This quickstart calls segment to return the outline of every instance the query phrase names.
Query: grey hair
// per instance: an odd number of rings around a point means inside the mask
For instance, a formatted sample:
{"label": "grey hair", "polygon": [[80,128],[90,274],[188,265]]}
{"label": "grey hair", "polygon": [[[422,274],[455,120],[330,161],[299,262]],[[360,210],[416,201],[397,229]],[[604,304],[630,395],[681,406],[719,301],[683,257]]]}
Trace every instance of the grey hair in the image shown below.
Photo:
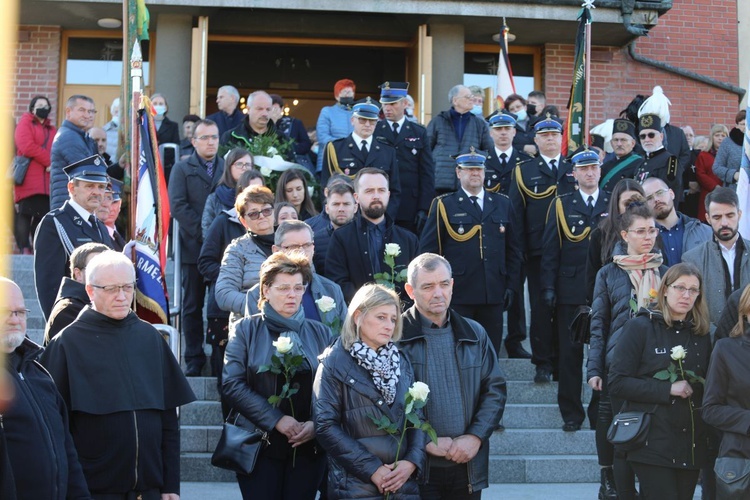
{"label": "grey hair", "polygon": [[217,92],[217,93],[223,90],[235,98],[235,101],[238,103],[240,99],[240,94],[238,90],[233,86],[229,85],[225,85],[225,86],[220,87]]}
{"label": "grey hair", "polygon": [[355,312],[360,312],[363,316],[369,313],[373,309],[383,306],[392,305],[396,307],[397,314],[396,315],[397,319],[392,338],[392,342],[397,342],[402,337],[402,326],[403,322],[401,314],[401,303],[398,294],[393,290],[382,285],[370,283],[363,286],[357,291],[348,307],[348,313],[342,326],[341,335],[342,346],[347,350],[358,340],[360,340],[359,331],[359,326],[355,323],[354,316]]}
{"label": "grey hair", "polygon": [[76,104],[78,100],[82,100],[88,102],[92,104],[95,104],[94,100],[90,97],[83,95],[77,94],[75,95],[71,95],[66,102],[66,108],[71,108],[76,105]]}
{"label": "grey hair", "polygon": [[266,96],[270,100],[272,100],[271,95],[266,92],[262,90],[258,90],[253,92],[248,96],[246,103],[246,105],[248,109],[252,107],[253,101],[256,96],[262,95]]}
{"label": "grey hair", "polygon": [[417,281],[417,275],[419,271],[423,269],[429,272],[435,271],[440,265],[444,265],[452,277],[452,269],[448,260],[438,254],[430,253],[423,253],[416,257],[409,263],[407,271],[407,281],[412,287],[416,287]]}
{"label": "grey hair", "polygon": [[279,225],[274,234],[274,244],[280,248],[288,232],[289,233],[305,230],[309,231],[312,240],[314,237],[314,231],[305,221],[290,219],[285,221],[284,221]]}
{"label": "grey hair", "polygon": [[453,87],[449,90],[448,96],[449,100],[449,106],[453,106],[453,99],[457,96],[461,89],[465,87],[466,86],[462,84],[458,84]]}
{"label": "grey hair", "polygon": [[132,273],[133,283],[135,280],[135,269],[132,261],[122,253],[112,250],[108,250],[98,254],[92,258],[86,266],[85,275],[86,283],[95,283],[94,279],[97,273],[104,269],[111,267],[124,266],[128,266]]}

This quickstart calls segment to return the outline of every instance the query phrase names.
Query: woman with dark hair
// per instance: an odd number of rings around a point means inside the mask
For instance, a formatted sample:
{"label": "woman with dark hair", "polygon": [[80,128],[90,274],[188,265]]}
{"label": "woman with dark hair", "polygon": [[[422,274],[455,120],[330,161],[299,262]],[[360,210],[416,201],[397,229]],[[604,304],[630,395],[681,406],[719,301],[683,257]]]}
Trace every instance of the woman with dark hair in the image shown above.
{"label": "woman with dark hair", "polygon": [[[641,308],[635,318],[626,322],[612,355],[608,378],[608,386],[612,398],[624,401],[621,411],[641,411],[651,413],[645,444],[641,447],[627,452],[627,458],[639,479],[642,500],[691,500],[693,496],[700,468],[705,460],[707,449],[707,433],[699,410],[703,400],[703,384],[686,372],[690,372],[698,377],[705,377],[711,352],[711,340],[709,334],[709,318],[700,271],[692,264],[680,263],[671,267],[664,275],[657,292],[657,306],[653,309]],[[679,375],[675,382],[662,375],[671,366]]]}
{"label": "woman with dark hair", "polygon": [[695,163],[695,175],[700,187],[700,191],[697,210],[697,216],[701,221],[706,222],[705,196],[717,187],[722,185],[721,179],[714,173],[713,168],[717,153],[721,145],[729,134],[727,127],[721,124],[717,124],[711,127],[709,146],[699,153]]}
{"label": "woman with dark hair", "polygon": [[639,201],[631,201],[625,211],[618,217],[620,241],[614,246],[612,262],[605,265],[597,274],[592,310],[590,348],[587,365],[588,386],[599,393],[598,417],[596,427],[596,443],[601,473],[600,500],[629,500],[635,498],[635,483],[632,471],[625,461],[624,454],[615,454],[616,450],[606,439],[607,432],[614,416],[619,410],[622,403],[611,400],[607,385],[607,371],[612,354],[624,324],[635,315],[639,307],[649,308],[656,299],[656,290],[667,267],[663,265],[661,253],[652,253],[658,233],[652,213],[641,196]]}
{"label": "woman with dark hair", "polygon": [[292,204],[297,211],[299,220],[306,220],[313,216],[318,214],[308,191],[308,186],[304,171],[293,168],[285,171],[280,177],[277,183],[275,198],[275,202],[288,202]]}
{"label": "woman with dark hair", "polygon": [[746,110],[741,110],[735,117],[735,127],[730,131],[728,136],[729,140],[723,141],[717,152],[712,168],[714,173],[722,181],[724,186],[730,186],[736,189],[736,183],[739,179],[739,171],[742,160],[742,148],[746,126]]}
{"label": "woman with dark hair", "polygon": [[[313,382],[318,366],[318,358],[332,339],[330,328],[318,322],[307,320],[301,305],[303,295],[312,278],[311,265],[302,254],[287,255],[280,252],[272,255],[262,265],[259,279],[260,285],[259,314],[242,319],[235,327],[235,335],[231,336],[226,349],[223,375],[222,394],[233,409],[257,428],[268,433],[269,445],[263,448],[250,475],[236,474],[243,499],[264,500],[314,500],[324,472],[327,459],[315,441],[315,428],[313,422]],[[302,355],[301,364],[290,381],[269,371],[259,372],[262,366],[271,364],[271,356],[286,352],[280,347],[290,345],[289,355]],[[298,389],[296,393],[274,405],[267,402],[270,396],[278,395],[286,382]]]}
{"label": "woman with dark hair", "polygon": [[533,120],[529,116],[527,112],[527,102],[523,97],[518,94],[511,94],[504,100],[504,109],[516,118],[516,133],[512,143],[513,147],[529,155],[534,156],[537,154],[537,148],[534,142]]}
{"label": "woman with dark hair", "polygon": [[211,224],[222,211],[229,210],[234,207],[235,201],[237,194],[237,186],[238,180],[243,173],[254,169],[254,160],[253,155],[243,148],[233,148],[226,156],[224,162],[224,171],[213,193],[210,193],[207,198],[202,217],[202,232],[204,239]]}
{"label": "woman with dark hair", "polygon": [[299,218],[296,210],[292,204],[288,202],[278,202],[274,204],[274,211],[273,215],[274,227],[276,228],[283,222],[290,219],[299,220]]}
{"label": "woman with dark hair", "polygon": [[415,380],[413,371],[407,357],[401,354],[395,343],[402,335],[401,304],[398,295],[391,289],[377,284],[367,284],[358,290],[352,300],[339,337],[322,355],[314,383],[315,407],[315,427],[318,440],[326,451],[329,459],[328,496],[329,500],[346,499],[377,499],[388,493],[393,500],[420,500],[417,478],[425,463],[425,435],[421,430],[409,429],[397,457],[398,441],[392,435],[381,429],[372,421],[385,416],[400,429],[404,426],[407,412],[405,405],[406,393]]}
{"label": "woman with dark hair", "polygon": [[31,159],[23,183],[14,186],[14,235],[19,251],[23,254],[32,254],[32,239],[40,219],[50,210],[50,175],[49,171],[51,163],[50,153],[56,129],[48,118],[51,108],[49,100],[43,96],[34,96],[29,105],[29,111],[22,115],[16,128],[14,137],[16,150],[16,154]]}
{"label": "woman with dark hair", "polygon": [[[728,457],[750,459],[750,387],[750,285],[742,292],[739,303],[738,320],[729,337],[717,340],[715,344],[707,377],[702,416],[705,422],[722,432],[722,436],[718,454],[720,458]],[[717,493],[721,492],[722,480],[717,478]]]}

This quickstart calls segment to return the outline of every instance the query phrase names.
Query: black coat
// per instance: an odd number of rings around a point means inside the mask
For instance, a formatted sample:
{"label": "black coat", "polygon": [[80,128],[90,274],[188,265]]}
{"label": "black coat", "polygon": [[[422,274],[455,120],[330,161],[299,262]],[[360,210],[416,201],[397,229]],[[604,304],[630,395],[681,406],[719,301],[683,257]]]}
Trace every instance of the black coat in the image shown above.
{"label": "black coat", "polygon": [[740,337],[726,338],[716,342],[711,358],[703,403],[703,420],[723,432],[719,453],[719,457],[738,457],[750,459],[750,338],[747,331]]}
{"label": "black coat", "polygon": [[[75,248],[90,242],[102,243],[111,248],[113,244],[106,227],[100,220],[96,220],[98,231],[79,215],[77,211],[66,201],[63,206],[48,213],[43,217],[37,228],[34,240],[34,248],[39,249],[34,256],[34,276],[38,300],[45,320],[50,316],[61,281],[63,277],[69,276],[69,257]],[[62,227],[59,233],[56,222]]]}
{"label": "black coat", "polygon": [[[572,175],[572,165],[561,157],[558,167],[558,175],[556,179],[543,158],[537,157],[519,164],[514,175],[515,180],[510,187],[510,198],[519,221],[519,227],[523,228],[524,236],[520,238],[523,253],[527,256],[538,256],[542,254],[543,242],[543,236],[549,207],[556,196],[575,191],[576,182]],[[542,194],[549,191],[547,195]]]}
{"label": "black coat", "polygon": [[187,160],[178,162],[173,166],[168,187],[171,214],[179,223],[179,239],[181,247],[181,256],[183,264],[196,264],[199,256],[203,240],[201,224],[203,212],[208,195],[213,191],[221,178],[224,166],[223,159],[218,156],[214,158],[214,168],[213,177],[209,177],[207,171],[198,158],[197,152],[192,154]]}
{"label": "black coat", "polygon": [[[461,190],[441,196],[434,200],[420,238],[419,253],[431,252],[444,256],[451,264],[456,290],[461,290],[452,298],[453,304],[470,305],[503,304],[505,290],[510,289],[517,293],[521,292],[521,255],[519,245],[519,234],[510,200],[506,195],[485,192],[481,220],[466,192]],[[470,240],[458,241],[477,227],[481,227],[481,233],[477,232]],[[446,219],[450,227],[446,228]]]}
{"label": "black coat", "polygon": [[723,338],[729,337],[732,330],[738,323],[739,311],[738,313],[740,299],[745,287],[743,287],[731,293],[728,298],[719,320],[716,324],[716,328],[713,334],[715,342]]}
{"label": "black coat", "polygon": [[238,105],[230,116],[222,111],[217,111],[217,112],[207,116],[206,119],[214,121],[217,125],[220,137],[224,135],[224,133],[229,131],[242,124],[245,118],[244,114]]}
{"label": "black coat", "polygon": [[[373,136],[367,156],[363,155],[360,144],[355,144],[353,135],[349,133],[347,137],[335,140],[330,143],[335,151],[336,161],[340,170],[353,179],[357,172],[366,167],[379,168],[387,173],[389,180],[390,199],[386,212],[395,220],[399,213],[399,208],[402,190],[401,185],[399,167],[395,149],[386,143],[379,141]],[[329,145],[323,150],[323,167],[321,173],[321,185],[325,186],[332,173],[336,173],[333,164],[334,159],[329,153]]]}
{"label": "black coat", "polygon": [[395,500],[419,500],[420,496],[416,478],[425,469],[425,434],[418,430],[409,430],[398,457],[396,456],[397,440],[385,431],[377,429],[370,417],[380,418],[386,416],[401,429],[404,424],[406,392],[416,379],[406,355],[400,356],[400,375],[394,402],[389,407],[373,383],[371,374],[358,364],[348,351],[344,349],[340,337],[321,357],[314,384],[314,417],[317,440],[327,452],[329,459],[328,486],[328,499],[383,499],[370,478],[382,464],[393,464],[397,460],[406,460],[418,467],[410,479],[391,497]]}
{"label": "black coat", "polygon": [[[247,115],[240,124],[233,128],[222,134],[220,142],[222,146],[227,146],[231,149],[237,147],[248,149],[254,138],[260,135],[250,125]],[[266,136],[276,136],[281,143],[287,142],[287,137],[277,129],[273,121],[269,120],[266,131],[261,135]],[[295,154],[292,147],[288,152],[282,156],[287,160],[292,160]]]}
{"label": "black coat", "polygon": [[305,221],[312,228],[314,235],[315,250],[313,258],[313,264],[317,273],[325,276],[325,261],[329,244],[334,230],[328,215],[324,209],[320,214],[316,215]]}
{"label": "black coat", "polygon": [[[353,221],[335,231],[331,238],[326,258],[326,276],[341,286],[345,298],[349,303],[358,289],[363,285],[374,281],[374,272],[370,258],[366,223],[361,214],[357,214]],[[398,226],[394,225],[392,220],[386,215],[386,229],[384,237],[384,244],[396,243],[400,246],[401,252],[399,256],[395,258],[396,272],[406,268],[413,258],[417,256],[418,241],[414,234]],[[396,291],[400,293],[402,300],[406,297],[402,284],[396,282]],[[390,270],[383,263],[381,271]]]}
{"label": "black coat", "polygon": [[159,145],[170,143],[179,145],[180,143],[179,125],[165,116],[161,125],[157,131],[157,141]]}
{"label": "black coat", "polygon": [[636,317],[625,324],[622,335],[613,354],[608,381],[611,397],[625,401],[622,411],[653,411],[646,445],[642,448],[628,452],[628,460],[635,462],[666,467],[696,470],[705,462],[708,436],[699,409],[702,405],[704,387],[698,383],[692,384],[695,428],[695,464],[691,461],[691,418],[688,399],[670,396],[671,382],[653,378],[655,373],[668,368],[671,362],[670,353],[672,347],[682,345],[688,353],[682,363],[685,370],[691,370],[698,376],[705,377],[711,352],[710,335],[696,336],[686,322],[676,321],[671,328],[667,326],[660,312],[641,309]]}
{"label": "black coat", "polygon": [[[586,289],[582,285],[585,279],[586,263],[588,253],[589,237],[576,243],[567,237],[561,226],[566,225],[573,237],[579,237],[586,228],[595,229],[602,218],[606,216],[609,203],[609,194],[600,190],[597,200],[590,214],[580,191],[560,196],[551,204],[544,234],[541,268],[541,285],[543,290],[555,290],[558,304],[583,305],[587,303]],[[557,200],[561,201],[565,219],[560,221],[556,209]]]}
{"label": "black coat", "polygon": [[495,149],[489,153],[485,165],[485,181],[484,186],[487,191],[491,192],[504,194],[509,196],[510,191],[510,187],[514,180],[513,176],[517,165],[522,162],[528,161],[531,157],[524,153],[520,152],[513,148],[511,156],[507,159],[504,167]]}
{"label": "black coat", "polygon": [[[502,418],[507,398],[506,380],[499,363],[491,341],[483,327],[471,319],[462,317],[454,311],[450,311],[450,322],[455,340],[456,364],[460,371],[455,375],[460,385],[465,414],[464,418],[468,425],[463,434],[473,434],[483,442],[477,454],[467,465],[469,481],[473,492],[488,487],[489,440]],[[420,315],[414,305],[403,314],[403,335],[398,346],[412,363],[416,379],[431,385],[428,379],[426,338],[423,333]],[[429,482],[429,474],[426,470],[425,481]],[[426,412],[425,417],[429,420],[430,416]]]}
{"label": "black coat", "polygon": [[[643,158],[633,150],[630,154],[620,158],[615,157],[601,165],[601,172],[600,189],[611,192],[616,184],[622,179],[627,178],[634,179],[639,169],[643,162]],[[611,176],[608,174],[614,172]]]}
{"label": "black coat", "polygon": [[636,173],[635,179],[642,183],[647,177],[657,177],[665,182],[675,195],[675,202],[679,202],[682,194],[681,188],[682,180],[682,173],[679,169],[679,158],[669,152],[665,147],[655,152],[651,153],[647,153],[643,162]]}
{"label": "black coat", "polygon": [[42,351],[41,347],[26,338],[23,343],[6,359],[6,369],[15,390],[13,400],[2,418],[8,453],[19,500],[44,500],[85,499],[91,498],[68,426],[68,415],[65,403],[49,374],[36,360]]}
{"label": "black coat", "polygon": [[83,308],[91,302],[85,289],[85,285],[67,277],[62,280],[54,306],[46,325],[44,339],[45,346],[63,329],[74,321]]}
{"label": "black coat", "polygon": [[431,201],[435,195],[434,164],[431,151],[427,142],[426,128],[419,124],[405,120],[397,136],[394,136],[392,128],[387,120],[382,120],[376,125],[375,138],[378,142],[389,145],[395,149],[399,174],[401,196],[399,210],[395,217],[396,222],[403,221],[410,224],[414,223],[418,212],[428,212]]}

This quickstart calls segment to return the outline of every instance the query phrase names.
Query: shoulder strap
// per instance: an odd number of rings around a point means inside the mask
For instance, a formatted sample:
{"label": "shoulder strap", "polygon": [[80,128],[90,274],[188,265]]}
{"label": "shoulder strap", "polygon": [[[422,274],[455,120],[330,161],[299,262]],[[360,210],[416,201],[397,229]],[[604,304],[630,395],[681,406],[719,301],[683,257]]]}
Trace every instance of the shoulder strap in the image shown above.
{"label": "shoulder strap", "polygon": [[457,233],[451,226],[448,220],[447,213],[442,199],[438,199],[437,204],[436,217],[438,217],[437,224],[436,224],[439,252],[442,256],[442,242],[440,232],[440,221],[442,220],[449,237],[454,240],[460,242],[464,242],[469,240],[479,233],[479,242],[480,254],[483,259],[482,228],[481,224],[474,225],[469,231],[464,234]]}
{"label": "shoulder strap", "polygon": [[635,154],[622,162],[610,171],[600,182],[600,186],[605,186],[611,179],[622,171],[626,167],[635,161],[641,158],[639,155]]}
{"label": "shoulder strap", "polygon": [[337,154],[334,146],[333,145],[333,140],[327,144],[326,149],[328,163],[328,167],[329,173],[332,176],[336,174],[345,175],[350,179],[354,179],[355,175],[348,175],[343,172],[340,167],[337,160]]}
{"label": "shoulder strap", "polygon": [[[549,187],[544,191],[540,193],[532,192],[534,191],[529,190],[523,181],[521,170],[521,165],[522,164],[518,163],[515,169],[515,176],[517,185],[520,191],[530,198],[537,200],[543,199],[548,197],[556,192],[557,187],[556,183]],[[522,197],[524,204],[526,203],[525,198],[526,197]]]}
{"label": "shoulder strap", "polygon": [[[578,235],[573,234],[565,221],[565,215],[562,203],[562,200],[559,196],[556,200],[556,208],[557,222],[558,226],[565,238],[574,243],[580,242],[586,239],[589,235],[592,227],[588,226]],[[562,247],[562,235],[560,238],[560,244]]]}
{"label": "shoulder strap", "polygon": [[69,258],[75,248],[65,230],[63,226],[54,215],[52,218],[54,222],[56,230],[67,257]]}

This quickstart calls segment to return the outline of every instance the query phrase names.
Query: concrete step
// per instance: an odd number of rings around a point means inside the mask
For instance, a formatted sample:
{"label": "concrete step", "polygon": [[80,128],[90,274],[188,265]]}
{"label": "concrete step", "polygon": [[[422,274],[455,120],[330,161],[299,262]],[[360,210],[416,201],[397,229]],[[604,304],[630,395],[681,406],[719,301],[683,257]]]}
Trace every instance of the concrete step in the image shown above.
{"label": "concrete step", "polygon": [[538,456],[528,455],[506,456],[491,455],[489,465],[489,483],[590,483],[599,481],[599,467],[596,455],[544,455]]}
{"label": "concrete step", "polygon": [[503,431],[496,431],[490,439],[490,454],[506,456],[514,455],[596,455],[595,432],[586,428],[576,432],[565,432],[559,429],[507,429]]}
{"label": "concrete step", "polygon": [[226,470],[215,467],[211,465],[210,461],[212,453],[182,453],[180,463],[180,477],[181,481],[210,482],[235,482],[236,478],[235,474]]}

